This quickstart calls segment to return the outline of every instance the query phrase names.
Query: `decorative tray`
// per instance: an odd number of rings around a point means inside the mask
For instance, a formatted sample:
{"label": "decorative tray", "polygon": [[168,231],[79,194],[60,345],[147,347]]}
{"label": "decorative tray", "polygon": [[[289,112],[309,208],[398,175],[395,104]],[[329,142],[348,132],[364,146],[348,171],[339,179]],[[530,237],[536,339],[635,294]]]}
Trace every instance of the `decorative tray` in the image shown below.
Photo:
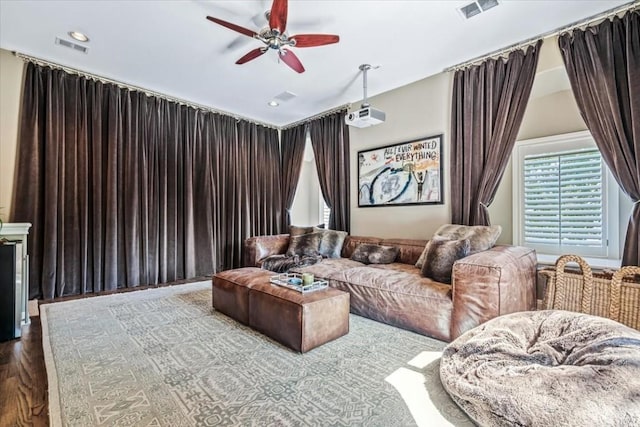
{"label": "decorative tray", "polygon": [[302,293],[307,293],[327,288],[329,283],[325,280],[318,280],[306,285],[302,283],[302,275],[297,273],[283,273],[271,277],[270,282],[276,285],[286,287]]}

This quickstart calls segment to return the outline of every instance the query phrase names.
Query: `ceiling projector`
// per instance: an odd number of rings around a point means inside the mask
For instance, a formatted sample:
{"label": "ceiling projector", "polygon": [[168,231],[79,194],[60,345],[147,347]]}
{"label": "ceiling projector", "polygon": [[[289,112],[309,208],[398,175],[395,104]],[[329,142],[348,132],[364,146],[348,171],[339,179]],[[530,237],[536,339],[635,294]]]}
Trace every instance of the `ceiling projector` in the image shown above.
{"label": "ceiling projector", "polygon": [[364,94],[361,109],[348,113],[345,117],[345,124],[359,128],[363,128],[379,124],[384,122],[386,117],[385,112],[370,107],[370,106],[367,100],[367,73],[372,67],[368,64],[363,64],[358,67],[363,73],[363,90]]}
{"label": "ceiling projector", "polygon": [[384,122],[386,116],[384,112],[371,107],[367,107],[356,111],[351,112],[346,115],[345,120],[346,124],[354,127],[363,128],[379,124]]}

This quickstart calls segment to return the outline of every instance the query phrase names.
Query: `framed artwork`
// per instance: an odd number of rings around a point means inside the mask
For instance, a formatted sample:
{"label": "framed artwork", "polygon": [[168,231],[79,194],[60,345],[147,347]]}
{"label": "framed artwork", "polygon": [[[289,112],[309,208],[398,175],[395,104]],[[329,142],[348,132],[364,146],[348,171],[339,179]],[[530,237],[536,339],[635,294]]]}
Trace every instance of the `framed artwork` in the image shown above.
{"label": "framed artwork", "polygon": [[443,134],[358,152],[358,207],[367,207],[430,204],[443,204],[442,157],[442,142]]}

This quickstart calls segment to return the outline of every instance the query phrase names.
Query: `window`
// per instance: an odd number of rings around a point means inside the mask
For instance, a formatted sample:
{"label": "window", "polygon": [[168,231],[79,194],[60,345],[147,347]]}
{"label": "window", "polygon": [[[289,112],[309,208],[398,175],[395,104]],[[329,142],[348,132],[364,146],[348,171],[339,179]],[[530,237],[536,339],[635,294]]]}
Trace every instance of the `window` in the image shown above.
{"label": "window", "polygon": [[320,217],[322,220],[322,222],[325,226],[325,228],[329,228],[329,219],[331,211],[329,207],[326,204],[321,192],[320,193],[320,209],[321,207]]}
{"label": "window", "polygon": [[563,252],[571,251],[574,246],[590,248],[602,256],[602,250],[606,248],[606,238],[603,209],[605,194],[603,194],[603,170],[602,159],[598,150],[583,151],[525,156],[523,163],[524,195],[524,244],[553,248],[561,248]]}
{"label": "window", "polygon": [[521,142],[517,145],[514,172],[514,236],[517,244],[535,248],[539,253],[557,255],[566,253],[605,258],[618,256],[617,218],[618,191],[588,131],[577,133]]}

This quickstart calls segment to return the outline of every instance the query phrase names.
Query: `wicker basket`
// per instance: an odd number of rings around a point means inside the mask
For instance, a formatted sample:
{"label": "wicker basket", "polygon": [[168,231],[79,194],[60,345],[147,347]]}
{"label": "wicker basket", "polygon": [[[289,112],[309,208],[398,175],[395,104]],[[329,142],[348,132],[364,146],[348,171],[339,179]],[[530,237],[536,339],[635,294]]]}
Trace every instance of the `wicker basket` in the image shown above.
{"label": "wicker basket", "polygon": [[[640,267],[630,266],[624,267],[612,274],[600,273],[594,274],[584,259],[575,255],[563,255],[556,261],[555,270],[544,270],[540,272],[547,277],[547,288],[545,297],[541,308],[566,310],[606,317],[640,330],[640,284],[637,279],[640,274]],[[576,262],[579,266],[582,272],[565,270],[565,265],[570,262]]]}

